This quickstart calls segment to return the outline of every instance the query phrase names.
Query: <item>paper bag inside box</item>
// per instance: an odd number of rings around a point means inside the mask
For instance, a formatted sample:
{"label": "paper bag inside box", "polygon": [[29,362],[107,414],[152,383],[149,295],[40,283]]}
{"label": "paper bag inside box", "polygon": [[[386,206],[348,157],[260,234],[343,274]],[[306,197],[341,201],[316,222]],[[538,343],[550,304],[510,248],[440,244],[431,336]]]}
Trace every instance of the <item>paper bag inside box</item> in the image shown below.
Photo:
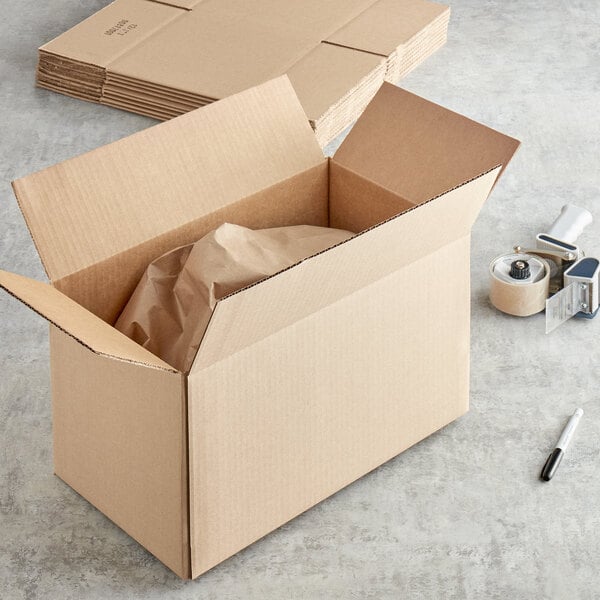
{"label": "paper bag inside box", "polygon": [[[519,142],[386,83],[332,159],[324,158],[290,84],[285,76],[14,182],[14,189],[52,285],[1,271],[0,284],[50,321],[55,473],[182,577],[195,577],[463,414],[468,408],[469,360],[469,238],[471,226],[501,171]],[[253,228],[307,224],[349,229],[358,235],[218,302],[190,372],[182,374],[111,327],[149,262],[169,249],[193,242],[225,221]]]}

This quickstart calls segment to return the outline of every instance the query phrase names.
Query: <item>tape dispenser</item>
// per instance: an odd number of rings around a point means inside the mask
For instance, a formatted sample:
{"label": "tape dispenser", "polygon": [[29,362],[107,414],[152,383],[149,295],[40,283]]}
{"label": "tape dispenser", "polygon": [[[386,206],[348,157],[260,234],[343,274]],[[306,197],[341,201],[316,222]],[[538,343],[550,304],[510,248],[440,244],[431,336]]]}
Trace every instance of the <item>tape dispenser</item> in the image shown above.
{"label": "tape dispenser", "polygon": [[495,258],[490,264],[490,300],[497,309],[510,315],[527,316],[546,311],[546,333],[550,332],[572,317],[593,318],[598,313],[599,301],[600,261],[595,258],[587,257],[575,242],[585,227],[592,222],[591,212],[568,203],[562,209],[560,214],[546,233],[539,233],[536,237],[535,248],[515,247],[513,252]]}

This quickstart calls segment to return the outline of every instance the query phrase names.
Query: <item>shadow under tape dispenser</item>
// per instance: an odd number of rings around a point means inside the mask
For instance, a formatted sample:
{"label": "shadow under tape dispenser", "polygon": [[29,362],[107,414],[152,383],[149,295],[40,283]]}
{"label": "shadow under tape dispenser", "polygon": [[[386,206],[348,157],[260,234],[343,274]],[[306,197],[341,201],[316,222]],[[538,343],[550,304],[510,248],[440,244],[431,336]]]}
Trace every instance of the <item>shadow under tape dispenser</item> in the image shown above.
{"label": "shadow under tape dispenser", "polygon": [[550,332],[573,316],[591,319],[598,313],[599,301],[600,260],[586,256],[575,243],[584,228],[592,222],[591,212],[568,203],[562,208],[561,213],[546,233],[538,233],[535,248],[514,247],[514,252],[497,257],[490,263],[490,300],[497,309],[511,315],[526,317],[546,310],[546,333]]}

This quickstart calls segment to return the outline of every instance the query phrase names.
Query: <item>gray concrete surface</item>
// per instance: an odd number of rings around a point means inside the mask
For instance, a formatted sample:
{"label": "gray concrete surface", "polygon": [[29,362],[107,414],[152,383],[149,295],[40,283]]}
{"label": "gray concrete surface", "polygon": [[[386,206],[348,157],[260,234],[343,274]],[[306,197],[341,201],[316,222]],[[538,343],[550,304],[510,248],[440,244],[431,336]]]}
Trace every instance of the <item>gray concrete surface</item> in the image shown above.
{"label": "gray concrete surface", "polygon": [[[0,599],[234,599],[408,598],[413,599],[600,599],[600,408],[599,404],[600,320],[571,322],[546,338],[541,315],[521,321],[495,312],[487,302],[487,264],[492,257],[531,237],[551,222],[563,203],[572,201],[595,211],[598,220],[580,239],[589,254],[600,254],[600,117],[600,3],[579,0],[544,2],[455,0],[448,45],[403,82],[405,87],[521,139],[524,145],[483,210],[472,234],[472,408],[469,414],[193,582],[183,582],[52,474],[47,325],[4,293],[0,299]],[[0,39],[0,170],[0,265],[42,280],[45,276],[10,189],[10,180],[154,124],[151,120],[33,88],[36,47],[106,4],[106,0],[4,0]],[[567,416],[578,404],[586,410],[579,431],[556,479],[548,485],[538,481],[537,475]]]}

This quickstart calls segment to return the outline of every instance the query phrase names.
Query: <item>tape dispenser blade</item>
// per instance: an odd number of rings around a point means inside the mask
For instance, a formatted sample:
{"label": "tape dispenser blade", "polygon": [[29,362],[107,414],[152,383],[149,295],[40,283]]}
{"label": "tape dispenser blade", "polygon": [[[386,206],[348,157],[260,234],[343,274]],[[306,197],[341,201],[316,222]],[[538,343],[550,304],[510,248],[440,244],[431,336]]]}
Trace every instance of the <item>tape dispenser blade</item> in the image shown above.
{"label": "tape dispenser blade", "polygon": [[562,324],[576,315],[582,309],[582,305],[585,304],[588,293],[587,286],[583,286],[577,283],[571,283],[555,294],[546,300],[546,334],[550,333]]}

